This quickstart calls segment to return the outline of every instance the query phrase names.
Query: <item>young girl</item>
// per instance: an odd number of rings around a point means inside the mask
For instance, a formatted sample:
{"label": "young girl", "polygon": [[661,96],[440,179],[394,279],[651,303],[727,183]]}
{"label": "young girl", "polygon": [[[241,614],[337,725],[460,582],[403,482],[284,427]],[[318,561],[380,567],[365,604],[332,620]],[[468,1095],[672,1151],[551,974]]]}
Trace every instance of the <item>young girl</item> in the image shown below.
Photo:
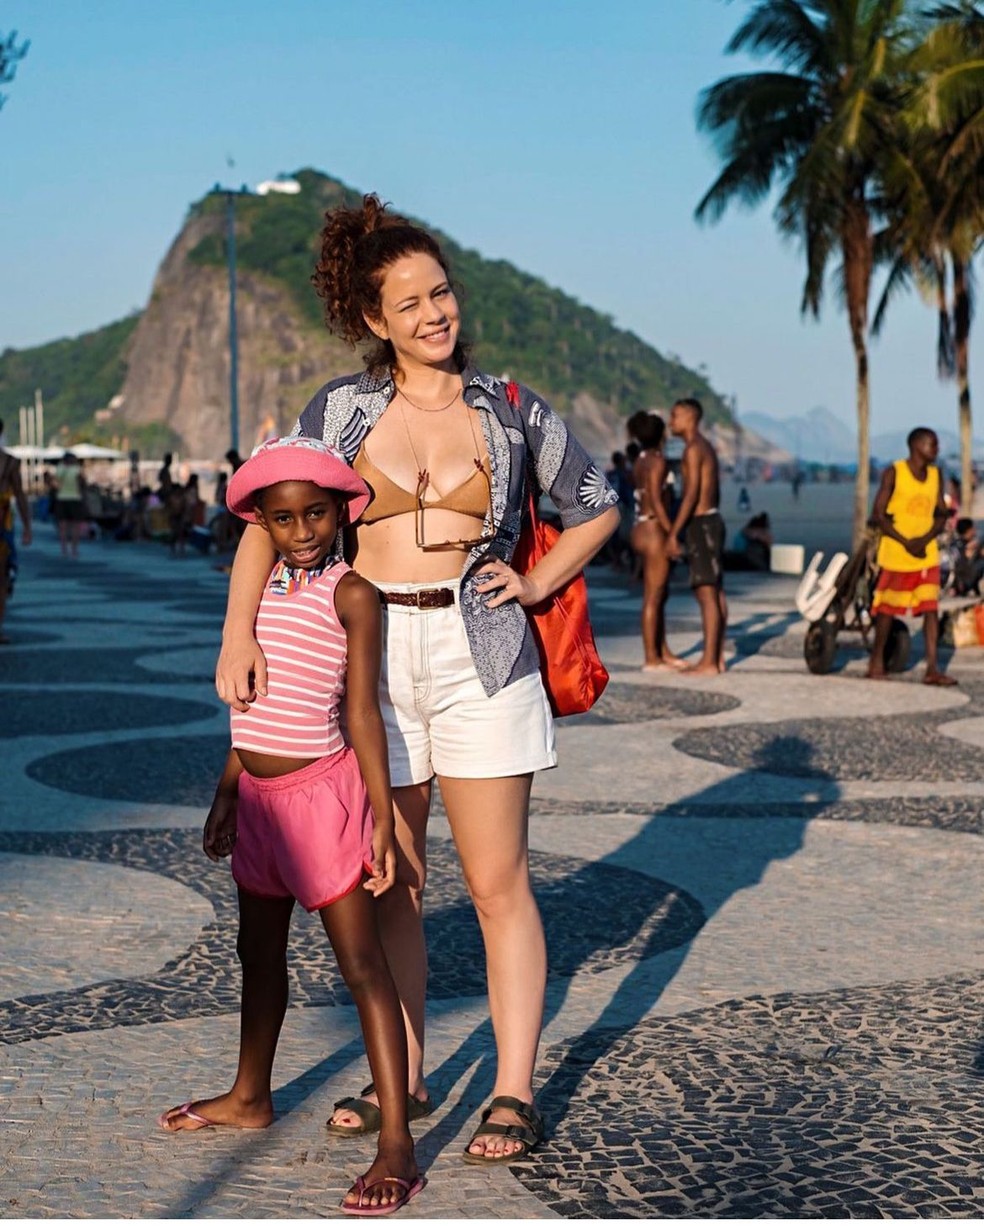
{"label": "young girl", "polygon": [[[378,703],[382,614],[377,591],[343,562],[336,547],[342,523],[356,520],[370,501],[368,488],[331,447],[307,437],[263,444],[229,481],[227,500],[231,512],[264,527],[279,555],[256,614],[256,632],[270,663],[267,691],[245,711],[232,711],[232,747],[205,826],[203,848],[212,861],[231,853],[240,911],[238,950],[243,967],[240,1058],[236,1079],[229,1093],[171,1109],[159,1119],[165,1131],[195,1130],[220,1125],[259,1129],[272,1123],[271,1072],[288,996],[286,954],[290,919],[295,899],[310,911],[318,911],[359,1014],[382,1117],[376,1161],[341,1203],[344,1211],[362,1216],[394,1212],[422,1189],[407,1123],[407,1046],[401,1007],[377,933],[374,898],[392,887],[395,877],[394,825],[385,733]],[[339,705],[345,693],[349,748],[339,729]]]}

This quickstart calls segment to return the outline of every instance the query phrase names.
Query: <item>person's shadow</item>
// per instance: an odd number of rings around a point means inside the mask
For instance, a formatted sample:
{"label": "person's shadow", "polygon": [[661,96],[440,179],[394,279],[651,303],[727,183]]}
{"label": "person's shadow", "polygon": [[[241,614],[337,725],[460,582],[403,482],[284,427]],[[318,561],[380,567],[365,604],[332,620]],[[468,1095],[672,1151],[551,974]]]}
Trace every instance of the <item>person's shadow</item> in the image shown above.
{"label": "person's shadow", "polygon": [[[580,863],[572,871],[534,883],[546,929],[549,968],[544,1027],[562,1015],[576,973],[631,965],[588,1029],[568,1042],[558,1065],[536,1089],[538,1106],[548,1121],[548,1134],[562,1128],[572,1100],[597,1063],[652,1010],[685,963],[694,942],[707,923],[737,893],[758,883],[772,862],[794,855],[802,846],[805,827],[837,794],[831,775],[811,766],[812,747],[799,737],[776,737],[757,751],[755,766],[652,815],[636,834],[600,860]],[[425,1133],[416,1132],[416,1152],[423,1170],[458,1136],[491,1094],[497,1066],[491,1020],[485,1018],[427,1076],[429,1091],[439,1103],[454,1086],[454,1102]],[[460,899],[425,914],[432,978],[440,981],[442,956],[482,968],[485,960],[474,909],[462,890]],[[761,772],[784,774],[788,773],[788,815],[757,818],[756,837],[747,838],[743,821],[729,838],[727,814]],[[364,1054],[361,1038],[355,1038],[274,1092],[276,1116],[289,1113]],[[203,1183],[184,1190],[175,1216],[192,1213],[224,1179],[220,1164]],[[427,1016],[460,1011],[461,995],[430,996]],[[673,884],[673,865],[688,865],[689,891]],[[262,1136],[251,1138],[253,1155],[265,1145]],[[714,822],[714,838],[704,838],[709,820]],[[228,1173],[231,1178],[239,1160],[230,1156]],[[478,997],[481,990],[476,979],[471,995]],[[749,803],[747,817],[759,811]]]}
{"label": "person's shadow", "polygon": [[[599,884],[615,889],[636,882],[606,874],[608,868],[638,878],[640,864],[672,879],[672,864],[700,864],[699,875],[690,866],[687,879],[700,881],[688,891],[646,875],[650,900],[635,931],[627,935],[624,924],[629,891],[609,902],[620,949],[630,952],[632,966],[588,1029],[570,1042],[558,1066],[537,1089],[537,1103],[554,1130],[561,1124],[577,1091],[598,1061],[651,1011],[688,958],[693,942],[706,924],[735,894],[758,883],[772,862],[794,855],[802,847],[805,828],[838,794],[830,774],[811,766],[812,747],[801,738],[778,736],[757,751],[755,767],[691,796],[687,801],[656,813],[633,837],[600,860],[583,865],[552,886],[549,900],[541,900],[550,966],[544,1023],[545,1028],[563,1012],[574,975],[611,953],[611,942],[597,922]],[[418,1155],[427,1162],[456,1136],[489,1095],[495,1078],[495,1050],[490,1020],[483,1021],[427,1079],[434,1088],[456,1083],[472,1070],[449,1112],[418,1143]],[[747,825],[736,822],[731,836],[719,810],[734,810],[736,796],[748,793],[748,782],[763,771],[789,774],[788,815],[756,817],[756,838],[746,838]],[[436,913],[431,921],[439,945],[441,926],[468,923],[468,903]],[[712,838],[704,839],[706,821],[716,819]]]}

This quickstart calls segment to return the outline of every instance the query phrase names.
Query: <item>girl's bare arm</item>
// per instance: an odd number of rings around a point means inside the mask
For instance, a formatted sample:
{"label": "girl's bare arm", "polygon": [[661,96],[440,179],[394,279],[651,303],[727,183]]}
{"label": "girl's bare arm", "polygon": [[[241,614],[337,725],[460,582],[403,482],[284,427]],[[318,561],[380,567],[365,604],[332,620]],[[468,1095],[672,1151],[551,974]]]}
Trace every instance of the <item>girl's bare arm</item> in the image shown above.
{"label": "girl's bare arm", "polygon": [[260,525],[249,524],[246,529],[236,553],[231,574],[226,616],[223,628],[222,646],[216,668],[216,688],[220,699],[238,711],[245,711],[258,694],[265,695],[267,687],[266,661],[254,636],[253,627],[265,583],[270,574],[276,555],[268,534]]}
{"label": "girl's bare arm", "polygon": [[336,589],[335,606],[347,638],[346,720],[349,739],[358,760],[375,818],[373,845],[374,861],[373,877],[365,885],[375,894],[382,893],[395,882],[394,821],[386,735],[378,698],[382,650],[382,616],[378,593],[368,582],[353,572],[343,576]]}
{"label": "girl's bare arm", "polygon": [[664,492],[666,478],[667,466],[665,458],[660,454],[655,457],[649,466],[646,475],[647,490],[653,515],[661,528],[668,534],[672,531],[672,524],[666,508]]}

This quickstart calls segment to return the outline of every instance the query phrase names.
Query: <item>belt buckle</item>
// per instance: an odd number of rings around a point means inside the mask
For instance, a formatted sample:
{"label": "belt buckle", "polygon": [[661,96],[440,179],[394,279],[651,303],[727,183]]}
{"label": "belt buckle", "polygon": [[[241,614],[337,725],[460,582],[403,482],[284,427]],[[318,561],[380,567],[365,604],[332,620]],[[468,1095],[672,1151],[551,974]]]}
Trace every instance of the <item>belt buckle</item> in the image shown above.
{"label": "belt buckle", "polygon": [[419,590],[414,594],[417,610],[431,610],[448,606],[444,602],[444,593],[449,589],[439,588],[427,588]]}

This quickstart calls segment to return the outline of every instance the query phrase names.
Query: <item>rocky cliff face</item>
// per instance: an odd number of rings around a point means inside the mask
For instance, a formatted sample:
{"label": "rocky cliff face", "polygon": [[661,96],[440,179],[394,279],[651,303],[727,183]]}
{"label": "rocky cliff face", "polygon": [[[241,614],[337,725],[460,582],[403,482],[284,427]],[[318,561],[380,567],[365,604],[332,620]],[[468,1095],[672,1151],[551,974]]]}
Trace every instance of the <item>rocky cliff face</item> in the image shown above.
{"label": "rocky cliff face", "polygon": [[[165,421],[182,439],[187,458],[219,460],[230,445],[230,411],[228,323],[229,299],[227,275],[221,270],[192,263],[187,257],[205,235],[223,227],[221,217],[193,217],[175,241],[159,269],[148,304],[131,339],[127,356],[128,369],[118,413],[129,423]],[[239,435],[241,452],[247,456],[253,445],[271,431],[285,433],[318,386],[334,376],[359,367],[358,359],[346,345],[325,333],[318,333],[303,321],[285,288],[247,270],[237,276],[237,322],[239,338]]]}

